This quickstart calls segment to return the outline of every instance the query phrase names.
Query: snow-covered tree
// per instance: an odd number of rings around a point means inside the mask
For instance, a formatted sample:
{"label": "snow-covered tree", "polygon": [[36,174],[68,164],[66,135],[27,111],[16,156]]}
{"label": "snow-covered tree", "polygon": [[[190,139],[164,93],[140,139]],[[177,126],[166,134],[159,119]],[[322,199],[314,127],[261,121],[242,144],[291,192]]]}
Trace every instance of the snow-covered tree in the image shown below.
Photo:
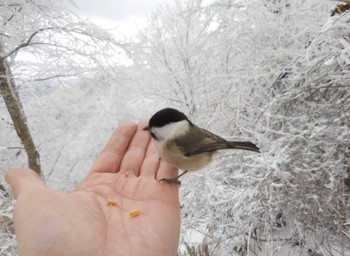
{"label": "snow-covered tree", "polygon": [[[221,158],[205,172],[186,176],[182,189],[184,234],[190,228],[205,234],[205,240],[218,255],[247,254],[252,250],[257,254],[263,240],[268,244],[268,255],[273,254],[283,242],[298,246],[298,250],[313,253],[337,250],[349,251],[349,215],[348,180],[350,91],[349,84],[350,51],[349,14],[330,18],[328,5],[316,0],[290,1],[286,0],[242,1],[176,1],[175,5],[162,6],[150,16],[150,25],[139,34],[138,40],[129,44],[128,52],[138,66],[147,74],[143,77],[152,92],[185,111],[199,124],[220,134],[254,140],[262,147],[261,156],[237,152]],[[337,241],[330,242],[335,236]]]}
{"label": "snow-covered tree", "polygon": [[[5,0],[0,3],[1,22],[0,33],[0,63],[1,94],[11,117],[12,122],[4,115],[2,118],[4,126],[12,123],[22,143],[27,154],[29,167],[41,173],[39,150],[35,143],[38,139],[33,137],[30,127],[31,120],[27,121],[23,101],[35,101],[39,95],[45,94],[45,90],[52,90],[54,81],[58,86],[59,79],[65,79],[91,75],[103,71],[110,65],[116,63],[113,59],[117,54],[118,50],[117,45],[110,35],[92,24],[82,20],[66,10],[57,2],[48,0],[32,1],[9,1]],[[2,150],[6,148],[13,151],[14,145],[3,143]]]}
{"label": "snow-covered tree", "polygon": [[[13,81],[14,95],[18,95],[26,112],[31,134],[41,155],[44,176],[51,185],[58,187],[71,186],[79,180],[118,122],[148,116],[161,106],[170,105],[185,111],[195,123],[228,138],[254,141],[261,149],[261,155],[244,152],[230,152],[219,158],[206,170],[185,176],[181,188],[183,241],[191,243],[185,236],[195,232],[203,234],[202,252],[210,252],[214,255],[273,255],[280,250],[281,255],[348,255],[350,234],[349,170],[350,82],[350,14],[329,16],[330,7],[318,0],[222,0],[208,1],[202,0],[177,1],[173,4],[162,5],[149,16],[149,25],[139,33],[136,39],[119,43],[134,61],[134,65],[116,73],[115,53],[118,45],[105,32],[65,11],[54,1],[18,1],[3,1],[0,5],[2,27],[0,33],[2,63],[10,68],[12,72],[1,76],[4,82]],[[24,154],[13,141],[15,135],[11,118],[1,112],[0,129],[2,133],[0,150],[13,151],[0,159],[1,169],[9,168],[14,162],[23,164],[17,158]],[[0,219],[10,219],[11,201],[1,200]],[[11,222],[7,220],[7,234],[0,239],[13,239]],[[0,247],[0,253],[8,253],[14,246]],[[283,251],[282,245],[288,245],[290,252]],[[0,100],[0,108],[4,110],[4,104]]]}
{"label": "snow-covered tree", "polygon": [[[89,132],[96,135],[87,139],[83,136],[86,131],[93,128],[90,123],[95,125],[96,116],[103,117],[113,123],[114,113],[109,114],[104,110],[117,108],[120,104],[108,105],[120,95],[118,91],[118,54],[120,50],[117,44],[108,33],[87,21],[76,16],[63,8],[60,2],[47,0],[32,1],[22,0],[5,0],[0,2],[0,91],[2,96],[0,100],[0,175],[0,245],[0,255],[15,255],[15,244],[12,217],[13,203],[9,193],[3,188],[3,173],[11,167],[28,166],[41,174],[47,182],[61,188],[72,186],[78,175],[74,170],[86,157],[92,162],[95,152],[91,148],[107,137],[112,128],[107,131],[100,130]],[[86,172],[90,162],[86,161],[81,170]],[[87,143],[79,143],[79,139]]]}

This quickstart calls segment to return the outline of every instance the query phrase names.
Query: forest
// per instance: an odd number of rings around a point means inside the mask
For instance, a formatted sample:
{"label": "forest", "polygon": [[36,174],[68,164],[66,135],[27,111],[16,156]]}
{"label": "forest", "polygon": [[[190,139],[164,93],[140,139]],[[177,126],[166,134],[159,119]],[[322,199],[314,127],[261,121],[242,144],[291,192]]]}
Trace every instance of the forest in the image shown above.
{"label": "forest", "polygon": [[181,214],[181,233],[179,255],[277,255],[350,256],[350,14],[346,8],[350,2],[310,0],[176,0],[171,4],[159,4],[148,16],[148,24],[132,37],[116,37],[106,30],[64,8],[58,0],[0,0],[0,7],[0,212],[0,256],[17,255],[13,218],[14,199],[3,177],[7,170],[14,167],[30,167],[42,176],[48,185],[58,190],[71,191],[80,182],[115,129],[122,123],[147,118],[163,107],[174,107],[186,113],[193,122],[227,139],[253,141],[262,149],[259,155],[239,151],[222,154],[207,169],[184,176],[180,190]]}

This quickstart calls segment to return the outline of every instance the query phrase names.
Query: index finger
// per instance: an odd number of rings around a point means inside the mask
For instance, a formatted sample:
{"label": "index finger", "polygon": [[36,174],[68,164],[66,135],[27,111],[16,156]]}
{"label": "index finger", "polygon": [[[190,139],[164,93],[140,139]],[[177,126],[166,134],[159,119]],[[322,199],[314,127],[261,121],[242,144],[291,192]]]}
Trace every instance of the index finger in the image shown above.
{"label": "index finger", "polygon": [[134,172],[136,176],[139,176],[140,170],[141,167],[144,160],[147,149],[151,138],[148,132],[144,131],[143,129],[148,123],[148,119],[143,119],[145,120],[141,120],[138,124],[137,129],[133,138],[129,145],[127,152],[126,152],[120,166],[121,171],[122,170],[128,170]]}
{"label": "index finger", "polygon": [[126,123],[122,125],[115,131],[110,139],[90,169],[89,174],[97,172],[106,173],[114,173],[119,171],[119,168],[124,155],[136,131],[136,127],[137,127],[135,123],[129,122],[131,123]]}

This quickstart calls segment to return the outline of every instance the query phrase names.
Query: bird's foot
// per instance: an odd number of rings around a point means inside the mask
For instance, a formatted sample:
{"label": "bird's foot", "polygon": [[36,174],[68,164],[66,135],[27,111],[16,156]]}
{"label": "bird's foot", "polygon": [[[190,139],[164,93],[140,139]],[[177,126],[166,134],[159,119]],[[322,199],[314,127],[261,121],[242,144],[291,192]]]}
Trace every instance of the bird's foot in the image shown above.
{"label": "bird's foot", "polygon": [[177,184],[179,188],[181,185],[181,181],[177,178],[179,177],[174,177],[176,178],[163,178],[158,181],[160,182],[165,181],[165,182]]}

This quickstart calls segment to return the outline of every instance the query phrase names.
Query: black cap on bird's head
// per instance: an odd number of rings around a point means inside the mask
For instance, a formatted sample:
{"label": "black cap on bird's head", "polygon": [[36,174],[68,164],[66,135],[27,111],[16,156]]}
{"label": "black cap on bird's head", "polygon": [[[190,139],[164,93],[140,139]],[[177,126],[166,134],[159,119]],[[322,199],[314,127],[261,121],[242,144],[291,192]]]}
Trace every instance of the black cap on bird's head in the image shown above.
{"label": "black cap on bird's head", "polygon": [[143,129],[148,131],[153,127],[162,127],[170,123],[178,122],[181,121],[186,120],[190,123],[192,122],[190,122],[185,114],[175,109],[171,108],[165,108],[155,113],[151,118],[149,122],[149,123],[150,124]]}

